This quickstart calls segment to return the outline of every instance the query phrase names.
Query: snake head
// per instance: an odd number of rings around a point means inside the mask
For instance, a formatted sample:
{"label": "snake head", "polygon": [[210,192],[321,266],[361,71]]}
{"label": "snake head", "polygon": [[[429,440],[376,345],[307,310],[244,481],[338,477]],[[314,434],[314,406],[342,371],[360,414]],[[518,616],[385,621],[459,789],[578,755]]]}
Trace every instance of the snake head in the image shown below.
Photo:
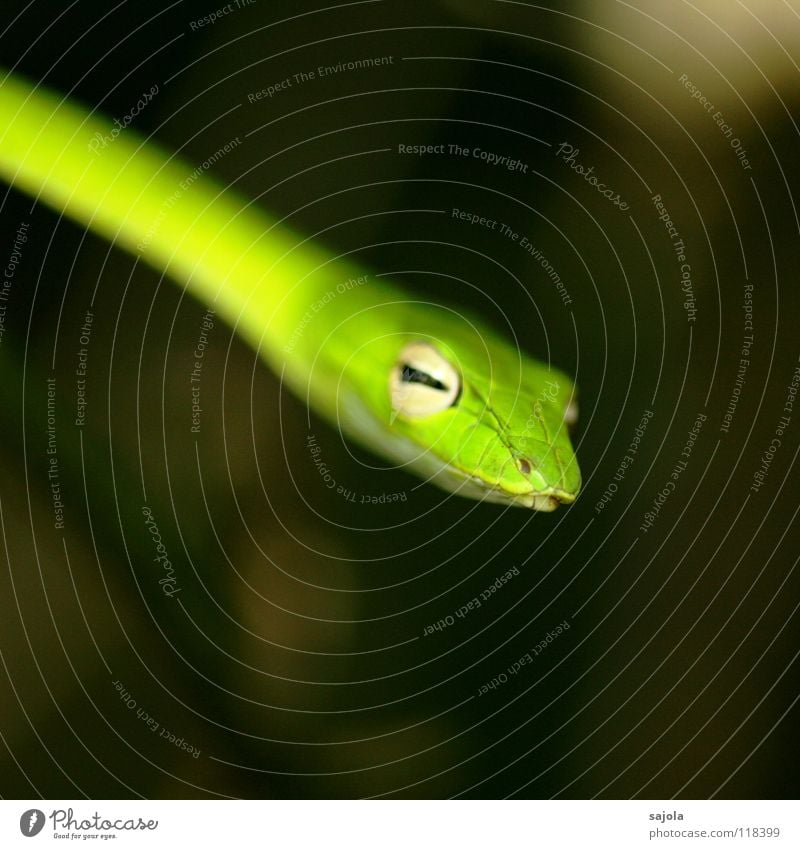
{"label": "snake head", "polygon": [[418,337],[400,345],[389,375],[389,427],[394,439],[394,455],[444,489],[472,498],[548,512],[575,500],[582,482],[569,435],[577,414],[573,384],[562,374],[516,352],[511,356],[505,341],[495,340],[482,351],[470,345],[460,347]]}

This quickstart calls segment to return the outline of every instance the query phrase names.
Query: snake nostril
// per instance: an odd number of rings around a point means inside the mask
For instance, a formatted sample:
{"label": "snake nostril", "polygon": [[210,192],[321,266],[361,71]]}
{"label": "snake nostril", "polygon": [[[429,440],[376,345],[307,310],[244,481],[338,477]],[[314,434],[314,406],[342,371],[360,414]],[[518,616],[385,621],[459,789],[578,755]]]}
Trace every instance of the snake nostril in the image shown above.
{"label": "snake nostril", "polygon": [[531,473],[532,469],[530,462],[524,458],[519,458],[517,464],[520,472],[524,475],[528,475]]}

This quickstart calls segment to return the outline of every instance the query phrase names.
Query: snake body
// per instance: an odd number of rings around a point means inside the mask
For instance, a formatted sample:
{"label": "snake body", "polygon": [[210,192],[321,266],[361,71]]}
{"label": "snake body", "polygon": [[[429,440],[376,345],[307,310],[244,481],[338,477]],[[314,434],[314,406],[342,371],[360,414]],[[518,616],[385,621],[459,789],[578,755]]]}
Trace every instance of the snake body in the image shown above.
{"label": "snake body", "polygon": [[313,409],[371,450],[453,492],[472,498],[547,511],[576,499],[582,481],[568,431],[576,416],[575,387],[566,375],[527,356],[477,319],[446,308],[413,301],[403,290],[302,238],[208,174],[192,180],[193,167],[128,128],[100,150],[92,140],[106,133],[111,121],[19,76],[0,72],[0,110],[6,126],[0,127],[0,175],[17,189],[23,190],[135,255],[181,284],[200,301],[211,305]]}

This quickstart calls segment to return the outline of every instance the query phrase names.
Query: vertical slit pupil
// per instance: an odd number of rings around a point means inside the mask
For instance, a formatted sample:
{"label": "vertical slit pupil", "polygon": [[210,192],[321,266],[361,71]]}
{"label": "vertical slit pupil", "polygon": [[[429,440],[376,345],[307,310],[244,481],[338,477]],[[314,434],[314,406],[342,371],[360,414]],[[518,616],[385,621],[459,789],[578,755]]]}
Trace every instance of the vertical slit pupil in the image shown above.
{"label": "vertical slit pupil", "polygon": [[437,390],[443,391],[447,391],[448,387],[443,383],[428,373],[415,368],[409,364],[404,363],[402,367],[401,376],[401,381],[405,383],[412,383],[424,385]]}

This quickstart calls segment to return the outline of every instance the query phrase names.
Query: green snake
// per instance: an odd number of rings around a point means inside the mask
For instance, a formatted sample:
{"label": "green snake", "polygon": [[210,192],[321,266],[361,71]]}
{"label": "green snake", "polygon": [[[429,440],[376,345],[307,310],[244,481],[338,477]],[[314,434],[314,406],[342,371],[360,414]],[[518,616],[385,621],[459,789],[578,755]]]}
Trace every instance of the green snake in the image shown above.
{"label": "green snake", "polygon": [[479,320],[457,310],[413,300],[408,293],[301,238],[229,189],[126,128],[110,136],[111,121],[20,77],[0,72],[0,173],[5,180],[126,249],[175,280],[229,323],[309,406],[367,448],[451,492],[476,499],[549,511],[576,498],[582,481],[568,431],[578,415],[573,383],[562,373],[529,357]]}

